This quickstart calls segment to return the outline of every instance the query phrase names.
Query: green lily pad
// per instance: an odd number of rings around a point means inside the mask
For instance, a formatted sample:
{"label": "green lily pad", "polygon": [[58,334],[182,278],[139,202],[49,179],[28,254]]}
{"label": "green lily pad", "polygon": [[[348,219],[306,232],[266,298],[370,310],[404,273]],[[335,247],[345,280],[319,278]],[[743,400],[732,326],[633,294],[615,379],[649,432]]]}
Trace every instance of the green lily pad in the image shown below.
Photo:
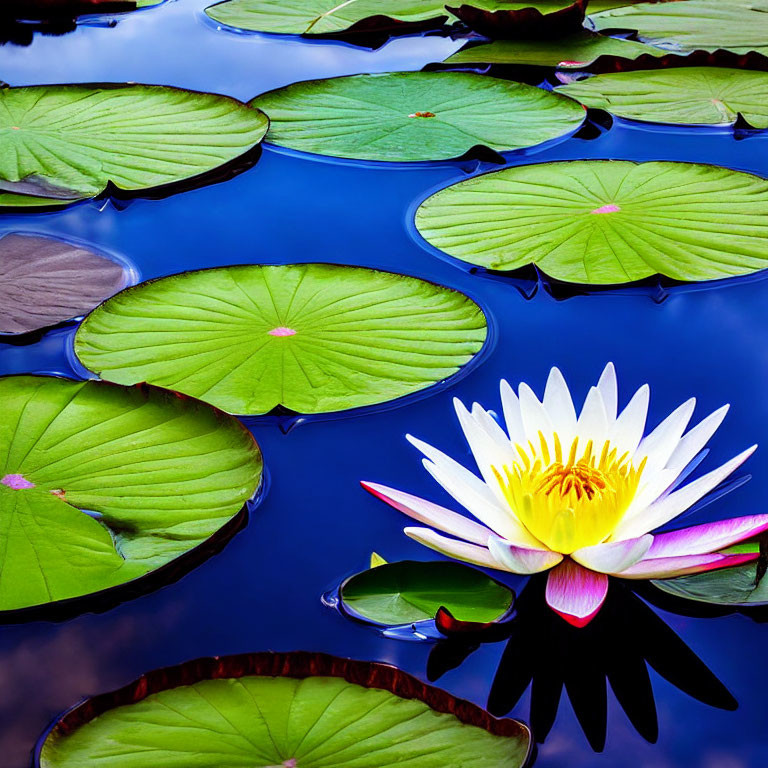
{"label": "green lily pad", "polygon": [[419,72],[351,76],[302,82],[261,95],[250,103],[268,114],[271,122],[266,141],[301,151],[353,159],[402,162],[450,159],[458,157],[479,145],[499,151],[530,147],[571,133],[581,125],[585,116],[584,108],[572,100],[532,86],[470,73],[445,72],[441,73]]}
{"label": "green lily pad", "polygon": [[716,605],[753,606],[768,604],[768,579],[764,577],[758,579],[758,565],[755,561],[738,566],[665,580],[653,580],[653,584],[662,591],[677,597]]}
{"label": "green lily pad", "polygon": [[26,333],[59,323],[89,312],[102,301],[126,286],[128,281],[125,269],[116,262],[86,248],[43,236],[11,233],[0,237],[0,334],[15,334]]}
{"label": "green lily pad", "polygon": [[532,745],[529,729],[512,719],[496,719],[476,706],[423,683],[393,667],[309,653],[261,654],[197,660],[175,668],[152,672],[123,689],[87,700],[64,715],[48,734],[38,754],[38,768],[76,768],[97,764],[102,768],[358,768],[440,768],[470,765],[474,768],[522,768]]}
{"label": "green lily pad", "polygon": [[18,610],[91,594],[133,580],[163,566],[206,541],[239,512],[260,485],[262,465],[259,449],[249,432],[238,421],[202,403],[154,388],[125,388],[98,382],[78,382],[52,377],[14,376],[0,378],[0,401],[4,405],[0,429],[0,579],[0,611]]}
{"label": "green lily pad", "polygon": [[422,204],[416,215],[416,227],[429,243],[454,257],[492,270],[513,270],[533,263],[552,278],[573,283],[618,284],[640,280],[658,274],[682,281],[703,281],[748,274],[768,268],[768,181],[760,177],[713,166],[672,162],[593,161],[589,160],[519,166],[473,178],[436,193]]}
{"label": "green lily pad", "polygon": [[591,14],[590,18],[596,30],[618,29],[636,32],[641,41],[673,51],[717,50],[723,49],[739,53],[747,53],[751,51],[768,52],[768,0],[684,0],[684,2],[642,3]]}
{"label": "green lily pad", "polygon": [[684,124],[733,125],[740,113],[754,128],[768,128],[768,72],[712,67],[691,67],[648,71],[622,72],[599,75],[559,87],[557,91],[571,97],[592,108],[601,108],[623,118],[661,123]]}
{"label": "green lily pad", "polygon": [[[258,144],[266,133],[269,121],[262,113],[231,98],[161,86],[133,85],[66,85],[62,86],[30,86],[0,89],[0,190],[17,194],[68,201],[98,195],[111,183],[119,190],[136,191],[188,180],[236,159]],[[14,199],[6,196],[0,203],[13,206]]]}
{"label": "green lily pad", "polygon": [[205,11],[208,16],[219,23],[245,30],[269,33],[305,35],[326,35],[352,31],[361,28],[365,31],[380,29],[398,29],[405,32],[415,25],[422,26],[424,22],[433,22],[437,27],[447,19],[444,1],[438,0],[389,0],[384,4],[379,0],[348,0],[344,3],[337,0],[226,0],[209,7]]}
{"label": "green lily pad", "polygon": [[440,607],[448,609],[455,619],[464,622],[489,623],[497,620],[509,611],[514,601],[514,593],[507,587],[478,570],[460,563],[444,561],[403,561],[389,564],[381,564],[346,579],[340,590],[342,605],[360,617],[381,625],[394,626],[434,619]]}
{"label": "green lily pad", "polygon": [[236,414],[264,414],[280,405],[300,413],[322,413],[380,403],[420,391],[456,373],[482,348],[487,332],[483,311],[460,292],[410,277],[362,268],[317,264],[277,266],[244,265],[184,273],[127,289],[95,310],[78,329],[74,349],[83,363],[103,378],[125,384],[146,381],[198,397]]}
{"label": "green lily pad", "polygon": [[446,59],[445,64],[482,64],[521,65],[566,68],[578,68],[588,66],[601,56],[614,56],[634,59],[644,54],[663,56],[666,52],[636,41],[612,38],[582,30],[576,33],[553,40],[524,39],[514,40],[500,40],[489,43],[466,47]]}

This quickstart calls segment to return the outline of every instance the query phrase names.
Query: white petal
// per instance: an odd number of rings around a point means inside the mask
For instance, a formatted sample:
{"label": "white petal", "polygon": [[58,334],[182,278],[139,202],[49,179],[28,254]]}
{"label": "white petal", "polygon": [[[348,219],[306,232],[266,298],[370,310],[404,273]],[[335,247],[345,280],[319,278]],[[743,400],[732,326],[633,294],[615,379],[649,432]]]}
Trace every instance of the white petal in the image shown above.
{"label": "white petal", "polygon": [[532,390],[527,384],[521,383],[519,390],[520,413],[525,432],[526,440],[531,442],[535,446],[539,446],[539,433],[543,434],[545,438],[551,441],[551,437],[554,431],[553,425],[544,407]]}
{"label": "white petal", "polygon": [[664,467],[677,447],[694,411],[696,402],[695,398],[691,398],[676,409],[666,418],[649,434],[641,441],[633,458],[633,462],[636,466],[647,456],[646,471],[653,472]]}
{"label": "white petal", "polygon": [[602,397],[609,425],[614,423],[617,417],[618,403],[618,387],[615,368],[612,362],[609,362],[602,373],[597,385]]}
{"label": "white petal", "polygon": [[608,436],[620,455],[626,452],[633,456],[644,434],[649,402],[650,392],[648,385],[644,385],[637,390],[624,410],[620,413],[612,430]]}
{"label": "white petal", "polygon": [[592,440],[595,451],[599,454],[608,433],[607,429],[608,425],[606,413],[601,393],[596,387],[591,387],[577,422],[577,433],[579,437],[581,451],[585,448],[588,441]]}
{"label": "white petal", "polygon": [[711,491],[741,465],[754,451],[757,446],[753,446],[716,469],[658,500],[643,512],[630,519],[622,520],[613,535],[613,539],[624,539],[642,535],[663,525],[675,518]]}
{"label": "white petal", "polygon": [[545,571],[553,567],[563,560],[563,555],[549,550],[524,548],[518,547],[498,537],[491,537],[488,542],[488,547],[492,555],[501,565],[505,570],[522,575],[528,575]]}
{"label": "white petal", "polygon": [[459,560],[484,567],[493,568],[499,570],[505,570],[503,566],[493,558],[490,552],[487,548],[459,541],[443,536],[428,528],[412,527],[406,527],[403,532],[414,540],[440,553]]}
{"label": "white petal", "polygon": [[513,389],[506,380],[501,380],[500,385],[500,392],[501,396],[503,413],[510,441],[513,443],[523,444],[526,442],[525,433],[521,417],[519,400]]}
{"label": "white petal", "polygon": [[554,430],[558,433],[561,443],[569,446],[575,435],[577,419],[575,408],[566,381],[558,368],[552,367],[547,382],[543,401],[543,405],[549,417]]}
{"label": "white petal", "polygon": [[473,521],[466,517],[446,508],[411,494],[376,483],[362,482],[361,485],[372,494],[401,512],[420,522],[431,526],[439,530],[466,541],[485,546],[492,533],[490,529]]}
{"label": "white petal", "polygon": [[652,544],[654,538],[650,533],[640,537],[611,543],[604,543],[583,548],[572,553],[571,557],[580,564],[594,571],[611,574],[620,572],[638,562],[645,556]]}
{"label": "white petal", "polygon": [[682,437],[667,463],[667,468],[682,471],[704,447],[719,427],[730,407],[725,405],[708,416],[691,429]]}

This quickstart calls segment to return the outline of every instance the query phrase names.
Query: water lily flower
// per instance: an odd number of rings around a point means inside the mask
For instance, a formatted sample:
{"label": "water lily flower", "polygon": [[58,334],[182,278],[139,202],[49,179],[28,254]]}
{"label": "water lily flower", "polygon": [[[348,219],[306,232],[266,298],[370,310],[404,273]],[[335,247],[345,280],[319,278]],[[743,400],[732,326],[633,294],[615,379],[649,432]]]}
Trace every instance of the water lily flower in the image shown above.
{"label": "water lily flower", "polygon": [[477,403],[469,410],[455,399],[456,414],[482,477],[478,476],[437,449],[409,435],[407,439],[426,456],[423,463],[428,472],[474,519],[413,495],[375,483],[363,482],[363,487],[398,510],[430,527],[406,527],[407,536],[445,555],[480,566],[526,575],[549,570],[545,599],[553,610],[574,626],[583,627],[598,613],[608,591],[608,575],[628,579],[666,579],[740,564],[756,558],[757,554],[723,554],[720,550],[768,530],[768,514],[755,515],[653,534],[715,489],[755,451],[755,445],[714,470],[685,483],[706,452],[705,445],[723,421],[729,406],[720,408],[686,431],[695,407],[695,398],[685,402],[644,437],[650,389],[642,385],[619,414],[615,368],[610,363],[589,393],[578,416],[566,382],[557,367],[551,370],[542,402],[524,382],[516,393],[506,381],[501,381],[501,397],[506,431]]}

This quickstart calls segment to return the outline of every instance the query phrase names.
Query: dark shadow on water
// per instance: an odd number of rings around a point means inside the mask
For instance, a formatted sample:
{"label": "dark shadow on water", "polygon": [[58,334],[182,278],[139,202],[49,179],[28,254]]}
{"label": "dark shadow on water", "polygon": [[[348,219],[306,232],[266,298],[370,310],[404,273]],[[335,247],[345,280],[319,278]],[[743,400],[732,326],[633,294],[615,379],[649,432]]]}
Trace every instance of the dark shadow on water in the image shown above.
{"label": "dark shadow on water", "polygon": [[[544,593],[547,578],[533,577],[516,602],[517,615],[508,626],[508,640],[490,688],[487,707],[494,716],[510,713],[530,686],[530,723],[536,742],[544,743],[555,722],[563,692],[567,695],[583,732],[592,748],[599,753],[605,746],[608,715],[607,683],[637,732],[649,742],[655,743],[659,734],[657,713],[649,668],[687,695],[715,708],[734,711],[738,705],[736,699],[706,665],[649,606],[621,582],[612,581],[606,602],[597,617],[582,629],[571,627],[547,606]],[[431,651],[427,665],[428,680],[435,681],[448,671],[457,667],[481,644],[478,638],[464,640],[453,637],[439,642]]]}

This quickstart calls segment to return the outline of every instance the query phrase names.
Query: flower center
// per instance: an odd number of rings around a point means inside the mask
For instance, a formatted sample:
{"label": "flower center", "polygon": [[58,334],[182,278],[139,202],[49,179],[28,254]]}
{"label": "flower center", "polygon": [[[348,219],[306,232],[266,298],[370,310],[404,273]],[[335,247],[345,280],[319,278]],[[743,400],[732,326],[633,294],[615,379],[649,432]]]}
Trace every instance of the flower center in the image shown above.
{"label": "flower center", "polygon": [[494,472],[511,510],[533,535],[552,550],[564,554],[603,542],[612,532],[623,516],[637,491],[645,460],[635,469],[626,453],[621,456],[607,440],[598,454],[591,439],[580,455],[578,437],[571,443],[568,455],[564,456],[559,436],[555,433],[549,444],[539,432],[540,445],[516,446],[519,460]]}

